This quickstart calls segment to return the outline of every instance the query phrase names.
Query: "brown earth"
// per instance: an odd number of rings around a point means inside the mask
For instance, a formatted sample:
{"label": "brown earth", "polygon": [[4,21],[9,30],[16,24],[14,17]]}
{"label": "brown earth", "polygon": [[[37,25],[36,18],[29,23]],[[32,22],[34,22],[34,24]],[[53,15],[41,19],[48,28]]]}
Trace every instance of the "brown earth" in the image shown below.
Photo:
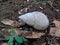
{"label": "brown earth", "polygon": [[[53,27],[55,25],[51,23],[53,22],[52,21],[55,19],[59,20],[60,22],[60,0],[0,0],[0,20],[8,18],[8,19],[17,20],[18,20],[18,16],[25,13],[35,11],[40,11],[46,14],[48,17],[50,21],[50,27]],[[49,45],[45,43],[49,43],[51,41],[53,41],[53,44],[54,42],[54,45],[56,45],[55,44],[57,45],[57,44],[58,41],[59,42],[58,40],[56,43],[56,40],[56,38],[53,38],[53,37],[49,35],[50,36],[43,36],[41,39],[37,40],[39,39],[31,41],[30,44],[31,45],[31,44],[36,45]],[[45,4],[32,4],[30,3],[35,2],[38,1],[36,2],[43,1],[49,1],[49,3]],[[1,26],[5,26],[0,22],[0,29],[4,28]],[[20,14],[18,13],[20,10],[21,13]],[[3,38],[1,34],[0,37],[2,37]],[[52,40],[55,40],[55,42],[54,41]],[[46,41],[46,39],[47,39],[47,40]]]}

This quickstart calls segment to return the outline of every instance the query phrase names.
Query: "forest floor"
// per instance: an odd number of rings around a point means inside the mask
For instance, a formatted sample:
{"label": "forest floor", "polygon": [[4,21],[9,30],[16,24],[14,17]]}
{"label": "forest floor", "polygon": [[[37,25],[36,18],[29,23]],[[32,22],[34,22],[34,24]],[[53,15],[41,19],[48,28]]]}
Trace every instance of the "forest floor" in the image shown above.
{"label": "forest floor", "polygon": [[[22,15],[22,14],[28,13],[28,12],[33,12],[33,11],[40,11],[40,12],[43,12],[44,14],[46,14],[49,19],[50,22],[50,27],[49,28],[51,27],[54,27],[54,24],[52,23],[54,20],[60,21],[60,0],[0,0],[0,30],[5,29],[6,28],[6,25],[4,25],[1,22],[4,19],[18,20],[18,16]],[[48,36],[42,36],[42,38],[38,40],[38,39],[37,40],[34,40],[33,41],[31,40],[30,45],[48,45],[48,44],[51,45],[50,42],[52,39],[53,45],[60,45],[59,41],[60,42],[59,40],[60,38],[57,39],[52,36],[49,35]],[[0,45],[3,45],[4,44],[5,45],[5,43],[6,41],[3,40],[2,42],[2,40],[4,38],[2,34],[0,34],[0,38],[2,39],[0,41],[1,41],[1,44]],[[35,2],[34,4],[33,2]],[[40,4],[39,2],[41,2]],[[50,29],[47,29],[50,30]],[[45,2],[44,2],[45,1]],[[7,27],[8,28],[8,27]],[[48,38],[48,39],[47,39]],[[47,40],[46,39],[47,39]]]}

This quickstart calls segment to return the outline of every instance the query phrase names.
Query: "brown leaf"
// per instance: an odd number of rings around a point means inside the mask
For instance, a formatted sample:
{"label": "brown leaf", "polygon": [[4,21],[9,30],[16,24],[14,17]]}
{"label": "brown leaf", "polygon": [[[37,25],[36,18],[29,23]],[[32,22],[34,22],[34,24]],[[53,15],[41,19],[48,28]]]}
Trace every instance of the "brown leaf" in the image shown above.
{"label": "brown leaf", "polygon": [[56,20],[55,20],[52,22],[56,24],[54,25],[58,28],[60,28],[60,21]]}
{"label": "brown leaf", "polygon": [[55,36],[58,37],[60,37],[60,29],[57,29],[56,33],[55,31]]}
{"label": "brown leaf", "polygon": [[18,27],[25,25],[25,23],[24,22],[20,20],[18,21],[7,19],[3,19],[1,22],[6,25],[8,25],[15,28]]}
{"label": "brown leaf", "polygon": [[12,25],[14,21],[13,21],[9,19],[3,19],[1,22],[6,25]]}
{"label": "brown leaf", "polygon": [[54,36],[56,31],[56,30],[55,26],[54,28],[50,28],[50,35]]}
{"label": "brown leaf", "polygon": [[55,21],[54,19],[53,24],[54,22],[56,27],[52,28],[54,27],[50,28],[50,35],[57,37],[60,37],[60,21],[56,20]]}
{"label": "brown leaf", "polygon": [[0,45],[7,45],[7,43],[3,43]]}
{"label": "brown leaf", "polygon": [[[34,39],[39,38],[45,34],[46,33],[36,32],[32,31],[32,33],[29,31],[20,30],[18,29],[14,29],[17,34],[17,35],[21,35],[27,38],[32,39],[33,38]],[[9,32],[13,29],[4,29],[5,33],[4,31],[4,36],[7,35],[11,35],[11,32]]]}
{"label": "brown leaf", "polygon": [[22,34],[24,37],[32,39],[30,38],[35,38],[33,39],[38,38],[39,38],[45,34],[46,33],[36,32],[32,31],[32,33],[29,31],[20,30],[16,29],[17,34],[20,35]]}
{"label": "brown leaf", "polygon": [[27,38],[31,38],[29,39],[34,38],[34,39],[37,38],[42,38],[40,37],[46,33],[42,33],[40,32],[41,33],[36,32],[32,32],[32,34],[25,37]]}
{"label": "brown leaf", "polygon": [[53,28],[51,28],[50,31],[50,35],[57,37],[60,37],[60,29],[59,29],[55,27]]}

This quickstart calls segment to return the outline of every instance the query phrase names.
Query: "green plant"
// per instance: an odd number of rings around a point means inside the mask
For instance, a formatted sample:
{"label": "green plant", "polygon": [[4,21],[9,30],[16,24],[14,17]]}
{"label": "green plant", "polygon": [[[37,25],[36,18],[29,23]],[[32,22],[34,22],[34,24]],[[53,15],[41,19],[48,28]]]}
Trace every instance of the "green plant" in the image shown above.
{"label": "green plant", "polygon": [[21,43],[26,42],[27,44],[28,40],[22,36],[18,36],[15,31],[15,30],[12,29],[11,32],[12,36],[6,35],[5,37],[8,41],[8,45],[21,45]]}
{"label": "green plant", "polygon": [[49,44],[50,45],[54,45],[52,39]]}
{"label": "green plant", "polygon": [[51,42],[49,45],[53,45]]}

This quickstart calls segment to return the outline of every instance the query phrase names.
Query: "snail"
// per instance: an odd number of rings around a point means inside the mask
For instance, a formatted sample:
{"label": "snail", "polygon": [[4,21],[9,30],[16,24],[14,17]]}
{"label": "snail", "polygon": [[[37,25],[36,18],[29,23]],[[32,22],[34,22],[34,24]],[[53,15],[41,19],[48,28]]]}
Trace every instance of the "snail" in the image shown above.
{"label": "snail", "polygon": [[20,16],[18,18],[27,24],[34,27],[34,28],[38,30],[42,30],[46,29],[49,25],[49,20],[47,16],[43,13],[38,11],[34,11],[34,12],[27,13]]}

